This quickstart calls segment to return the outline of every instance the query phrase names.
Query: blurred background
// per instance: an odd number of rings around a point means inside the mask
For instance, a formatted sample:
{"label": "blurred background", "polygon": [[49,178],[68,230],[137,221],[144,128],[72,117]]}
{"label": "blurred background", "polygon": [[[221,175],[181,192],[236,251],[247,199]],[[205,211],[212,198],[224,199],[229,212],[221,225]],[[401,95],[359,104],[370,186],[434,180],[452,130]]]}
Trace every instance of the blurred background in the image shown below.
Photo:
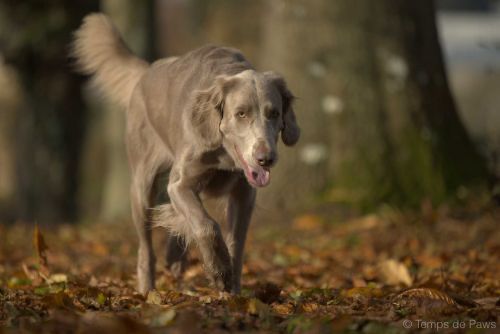
{"label": "blurred background", "polygon": [[129,176],[124,144],[124,112],[101,99],[87,87],[85,78],[75,73],[68,52],[73,32],[88,12],[103,11],[111,17],[133,51],[150,61],[162,57],[181,54],[208,43],[238,47],[259,70],[274,70],[284,75],[290,88],[298,98],[295,108],[304,134],[296,148],[281,147],[281,161],[272,174],[271,187],[259,191],[259,212],[279,214],[314,208],[336,212],[366,212],[384,205],[407,208],[465,200],[478,191],[498,197],[500,141],[500,15],[498,2],[493,0],[350,1],[346,0],[84,0],[17,1],[1,0],[0,5],[0,222],[47,222],[112,221],[129,217]]}

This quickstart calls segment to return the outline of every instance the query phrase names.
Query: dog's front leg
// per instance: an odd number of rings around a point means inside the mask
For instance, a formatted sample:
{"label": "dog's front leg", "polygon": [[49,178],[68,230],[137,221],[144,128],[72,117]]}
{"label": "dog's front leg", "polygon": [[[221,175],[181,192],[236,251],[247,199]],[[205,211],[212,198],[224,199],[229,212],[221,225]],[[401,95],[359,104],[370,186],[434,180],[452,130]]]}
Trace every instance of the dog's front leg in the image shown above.
{"label": "dog's front leg", "polygon": [[235,184],[230,193],[227,214],[227,219],[229,223],[230,231],[229,250],[232,262],[233,272],[233,278],[231,291],[234,293],[239,293],[241,288],[240,284],[243,260],[244,247],[248,228],[253,210],[255,202],[256,193],[255,189],[250,186],[245,179],[241,178]]}
{"label": "dog's front leg", "polygon": [[186,238],[192,238],[197,244],[201,253],[206,272],[218,288],[229,292],[231,288],[232,276],[230,257],[219,226],[207,213],[194,189],[196,185],[192,178],[188,178],[185,174],[177,173],[173,172],[168,187],[168,193],[175,210],[183,215],[189,225],[191,235]]}

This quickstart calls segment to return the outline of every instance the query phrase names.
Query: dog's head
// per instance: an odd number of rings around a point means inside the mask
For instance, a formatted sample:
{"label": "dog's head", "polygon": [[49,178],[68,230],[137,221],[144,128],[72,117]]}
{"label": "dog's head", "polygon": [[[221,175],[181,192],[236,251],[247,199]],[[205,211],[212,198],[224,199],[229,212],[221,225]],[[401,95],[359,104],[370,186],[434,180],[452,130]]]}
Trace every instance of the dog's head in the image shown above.
{"label": "dog's head", "polygon": [[270,180],[270,168],[275,165],[278,157],[277,148],[277,142],[280,134],[285,145],[292,146],[299,140],[300,132],[292,106],[294,97],[287,87],[283,78],[272,72],[260,73],[252,70],[248,70],[233,76],[221,76],[217,78],[209,89],[198,93],[195,100],[192,121],[201,143],[209,149],[214,149],[222,145],[235,162],[237,166],[243,170],[248,181],[252,186],[259,187],[266,186]]}

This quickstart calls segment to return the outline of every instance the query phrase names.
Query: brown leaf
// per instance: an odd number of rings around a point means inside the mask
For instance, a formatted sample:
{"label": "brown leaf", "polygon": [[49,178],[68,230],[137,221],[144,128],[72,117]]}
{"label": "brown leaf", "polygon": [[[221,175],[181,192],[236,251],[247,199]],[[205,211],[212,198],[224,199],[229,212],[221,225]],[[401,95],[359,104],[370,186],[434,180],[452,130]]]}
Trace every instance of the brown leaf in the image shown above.
{"label": "brown leaf", "polygon": [[43,278],[41,276],[39,272],[35,267],[36,266],[29,266],[25,263],[23,261],[22,266],[22,268],[27,278],[31,280],[33,285],[38,285],[42,283],[43,282]]}
{"label": "brown leaf", "polygon": [[443,260],[439,257],[426,254],[416,255],[416,262],[423,266],[427,268],[432,269],[440,268],[443,264]]}
{"label": "brown leaf", "polygon": [[369,297],[367,298],[376,297],[382,297],[384,294],[382,290],[378,288],[372,287],[357,287],[346,290],[342,290],[341,292],[341,296],[344,297],[350,298]]}
{"label": "brown leaf", "polygon": [[175,304],[173,305],[181,303],[187,300],[188,298],[189,297],[177,291],[173,290],[167,290],[165,293],[164,300],[166,303]]}
{"label": "brown leaf", "polygon": [[245,312],[247,310],[248,306],[248,298],[242,296],[236,295],[229,297],[227,301],[228,306],[231,311],[241,312]]}
{"label": "brown leaf", "polygon": [[311,302],[306,302],[301,305],[302,310],[307,313],[312,313],[316,312],[319,308],[319,306],[317,303]]}
{"label": "brown leaf", "polygon": [[48,249],[48,247],[40,230],[38,224],[35,224],[33,240],[34,247],[37,254],[38,260],[40,267],[46,270],[48,270],[48,264],[47,255],[46,253]]}
{"label": "brown leaf", "polygon": [[289,303],[281,304],[273,304],[272,306],[272,310],[276,313],[278,314],[287,316],[293,313],[294,311],[294,306],[292,303],[288,302]]}
{"label": "brown leaf", "polygon": [[351,220],[343,227],[344,233],[352,233],[365,231],[370,230],[378,226],[382,225],[382,219],[376,215],[372,214]]}
{"label": "brown leaf", "polygon": [[264,284],[258,285],[255,291],[255,297],[267,304],[269,304],[273,302],[278,300],[281,292],[281,287],[280,289],[277,285],[270,283],[266,283]]}
{"label": "brown leaf", "polygon": [[407,286],[411,286],[413,281],[408,271],[407,267],[403,264],[393,259],[389,259],[384,261],[379,264],[378,268],[381,279],[385,284],[390,285],[396,285],[403,284]]}
{"label": "brown leaf", "polygon": [[66,274],[60,273],[55,273],[57,274],[53,274],[48,277],[47,276],[46,282],[49,284],[62,283],[66,283],[68,282],[68,278]]}
{"label": "brown leaf", "polygon": [[67,293],[61,291],[56,293],[47,295],[43,297],[43,302],[50,308],[54,308],[72,310],[76,310],[77,308],[73,302],[73,300],[69,297]]}
{"label": "brown leaf", "polygon": [[256,315],[263,316],[267,314],[269,310],[268,306],[258,299],[254,298],[253,298],[248,301],[247,312],[252,315]]}
{"label": "brown leaf", "polygon": [[163,302],[163,298],[161,294],[158,291],[154,290],[150,290],[147,295],[146,302],[150,304],[161,305]]}
{"label": "brown leaf", "polygon": [[311,214],[307,214],[300,216],[295,219],[292,224],[292,228],[299,231],[309,231],[319,229],[322,225],[322,220],[319,216]]}
{"label": "brown leaf", "polygon": [[430,288],[414,288],[405,291],[396,296],[396,298],[406,299],[410,298],[415,299],[427,299],[432,300],[441,301],[449,305],[458,306],[454,299],[444,292],[436,289]]}
{"label": "brown leaf", "polygon": [[497,297],[483,297],[485,298],[481,298],[474,300],[475,305],[479,305],[485,308],[489,308],[493,309],[496,307],[500,306],[500,299]]}
{"label": "brown leaf", "polygon": [[453,298],[443,291],[431,288],[415,288],[404,291],[395,297],[395,304],[407,308],[414,309],[419,315],[430,314],[442,314],[449,313],[458,309],[460,306]]}

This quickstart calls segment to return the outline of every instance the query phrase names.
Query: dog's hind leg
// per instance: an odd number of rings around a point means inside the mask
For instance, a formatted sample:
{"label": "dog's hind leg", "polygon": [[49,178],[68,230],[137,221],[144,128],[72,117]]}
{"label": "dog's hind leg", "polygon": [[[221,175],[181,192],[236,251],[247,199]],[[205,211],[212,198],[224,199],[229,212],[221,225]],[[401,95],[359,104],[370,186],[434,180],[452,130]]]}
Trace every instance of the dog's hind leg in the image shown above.
{"label": "dog's hind leg", "polygon": [[139,244],[137,268],[138,290],[142,293],[146,293],[150,290],[154,289],[155,281],[155,265],[156,261],[152,244],[152,228],[147,215],[147,211],[151,204],[150,199],[151,187],[154,179],[154,175],[148,175],[139,169],[135,171],[132,177],[131,192],[131,207],[133,220],[137,231]]}
{"label": "dog's hind leg", "polygon": [[176,279],[180,278],[184,272],[187,264],[187,246],[184,238],[181,236],[169,233],[166,246],[166,267]]}
{"label": "dog's hind leg", "polygon": [[155,257],[152,242],[152,223],[150,217],[150,210],[154,205],[155,201],[154,182],[157,175],[161,170],[168,169],[169,163],[168,159],[169,155],[164,146],[154,134],[145,115],[145,106],[140,89],[136,89],[127,113],[127,133],[126,138],[127,150],[131,172],[131,201],[132,217],[137,231],[139,244],[137,268],[138,289],[141,293],[145,293],[154,288],[155,280]]}
{"label": "dog's hind leg", "polygon": [[175,278],[180,278],[186,268],[187,262],[187,256],[189,240],[186,239],[190,234],[188,230],[188,226],[183,216],[177,213],[170,203],[158,205],[156,207],[152,208],[150,218],[154,227],[163,227],[167,231],[166,254],[166,268],[172,273]]}
{"label": "dog's hind leg", "polygon": [[[166,191],[165,183],[168,182],[169,174],[170,170],[157,174],[155,179],[153,188],[154,202],[155,206],[151,212],[151,219],[154,225],[166,228],[165,263],[166,267],[176,279],[180,279],[187,265],[187,244],[182,236],[175,232],[176,228],[172,224],[185,224],[184,219],[180,219],[180,216],[175,213],[168,204],[170,200]],[[167,216],[162,216],[165,212],[168,212]]]}

